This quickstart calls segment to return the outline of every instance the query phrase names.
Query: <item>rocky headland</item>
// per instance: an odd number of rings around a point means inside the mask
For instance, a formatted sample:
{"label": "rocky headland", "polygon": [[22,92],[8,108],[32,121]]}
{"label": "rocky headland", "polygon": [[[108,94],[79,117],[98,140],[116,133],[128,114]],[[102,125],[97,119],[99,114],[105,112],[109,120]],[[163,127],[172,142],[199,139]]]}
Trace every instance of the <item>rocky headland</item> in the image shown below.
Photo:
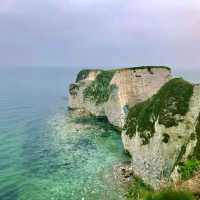
{"label": "rocky headland", "polygon": [[[197,180],[200,161],[200,85],[193,84],[180,78],[172,78],[170,67],[154,66],[146,66],[142,67],[125,68],[105,71],[106,70],[81,70],[77,76],[75,83],[71,84],[69,88],[69,108],[75,110],[80,110],[80,111],[99,118],[106,118],[116,129],[120,131],[125,150],[132,156],[131,168],[134,175],[141,178],[144,183],[150,185],[152,188],[157,189],[173,184],[179,187],[186,187],[193,191],[200,188],[200,184]],[[193,184],[197,189],[191,188]]]}

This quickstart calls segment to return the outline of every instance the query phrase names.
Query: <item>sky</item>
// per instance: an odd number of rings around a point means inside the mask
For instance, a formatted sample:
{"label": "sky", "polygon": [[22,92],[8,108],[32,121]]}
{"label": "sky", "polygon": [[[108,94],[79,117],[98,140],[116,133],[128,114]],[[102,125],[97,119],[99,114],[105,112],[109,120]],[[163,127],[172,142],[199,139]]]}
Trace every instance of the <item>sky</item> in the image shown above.
{"label": "sky", "polygon": [[191,72],[200,72],[200,0],[183,0],[179,1],[169,0],[0,0],[0,67],[29,66],[68,66],[74,67],[78,66],[89,67],[115,67],[149,65],[164,65],[171,66],[176,72],[180,71]]}

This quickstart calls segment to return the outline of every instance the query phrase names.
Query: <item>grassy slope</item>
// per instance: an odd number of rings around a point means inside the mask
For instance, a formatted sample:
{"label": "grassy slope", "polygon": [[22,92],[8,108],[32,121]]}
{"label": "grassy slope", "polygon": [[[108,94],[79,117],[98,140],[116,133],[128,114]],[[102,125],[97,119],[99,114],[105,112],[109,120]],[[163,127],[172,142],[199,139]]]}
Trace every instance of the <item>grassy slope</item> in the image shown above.
{"label": "grassy slope", "polygon": [[127,130],[127,134],[131,137],[135,135],[137,130],[139,133],[141,138],[143,138],[143,144],[148,144],[149,140],[153,135],[155,131],[154,125],[158,119],[159,124],[165,125],[166,127],[170,127],[178,125],[181,120],[176,118],[175,116],[178,115],[184,116],[189,110],[189,101],[193,93],[193,85],[186,81],[180,78],[176,78],[171,80],[162,87],[156,95],[144,102],[138,104],[130,109],[126,122],[125,129]]}

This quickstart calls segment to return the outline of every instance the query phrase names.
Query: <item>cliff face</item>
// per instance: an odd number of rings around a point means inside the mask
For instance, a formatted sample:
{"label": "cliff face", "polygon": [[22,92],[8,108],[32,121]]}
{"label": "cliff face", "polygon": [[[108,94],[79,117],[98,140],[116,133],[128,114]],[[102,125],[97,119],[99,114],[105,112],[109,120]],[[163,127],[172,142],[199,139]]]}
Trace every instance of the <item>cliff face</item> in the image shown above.
{"label": "cliff face", "polygon": [[147,183],[151,185],[155,188],[159,188],[163,182],[167,182],[171,179],[176,182],[180,177],[178,172],[179,164],[190,158],[196,159],[194,155],[199,142],[198,135],[196,128],[199,119],[200,107],[200,85],[193,85],[181,79],[173,79],[166,84],[157,94],[146,102],[139,104],[130,111],[127,119],[125,128],[122,134],[122,138],[125,149],[132,155],[132,165],[134,173],[142,178]]}
{"label": "cliff face", "polygon": [[75,83],[71,84],[70,83],[69,92],[69,103],[68,107],[72,109],[79,109],[83,110],[89,114],[91,114],[97,117],[103,117],[105,116],[104,107],[104,103],[96,104],[95,101],[93,101],[85,97],[85,92],[88,87],[96,80],[97,75],[101,73],[101,70],[81,70],[78,75]]}
{"label": "cliff face", "polygon": [[170,69],[166,67],[140,67],[138,68],[129,68],[106,71],[100,70],[84,70],[79,73],[77,77],[76,82],[70,85],[69,107],[72,109],[79,109],[89,114],[99,117],[107,117],[110,123],[122,131],[122,139],[125,149],[129,152],[132,157],[132,167],[134,174],[141,177],[145,183],[149,184],[155,188],[160,188],[163,182],[176,181],[181,179],[180,169],[182,164],[189,159],[200,160],[200,85],[194,85],[180,78],[172,79]]}
{"label": "cliff face", "polygon": [[84,74],[82,70],[78,76],[79,78],[75,84],[71,84],[70,88],[69,107],[75,109],[83,109],[95,116],[100,117],[104,116],[108,118],[109,122],[121,130],[124,125],[125,119],[129,109],[136,104],[143,101],[147,99],[157,92],[163,84],[165,84],[170,78],[171,72],[169,68],[165,67],[142,67],[138,68],[130,68],[107,71],[95,70],[86,71],[85,76],[80,74]]}
{"label": "cliff face", "polygon": [[110,84],[112,85],[116,85],[117,89],[112,91],[108,101],[105,108],[105,113],[108,119],[114,126],[122,128],[124,125],[125,119],[129,109],[138,103],[143,101],[147,99],[157,92],[163,84],[165,84],[169,79],[171,73],[169,69],[165,68],[155,68],[151,68],[125,69],[119,70],[115,73],[112,80]]}

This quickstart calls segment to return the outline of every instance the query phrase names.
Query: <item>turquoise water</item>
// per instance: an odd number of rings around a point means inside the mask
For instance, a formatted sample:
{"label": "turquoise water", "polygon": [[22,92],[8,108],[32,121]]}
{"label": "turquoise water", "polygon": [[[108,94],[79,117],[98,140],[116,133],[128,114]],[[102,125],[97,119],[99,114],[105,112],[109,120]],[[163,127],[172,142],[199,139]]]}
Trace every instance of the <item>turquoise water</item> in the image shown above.
{"label": "turquoise water", "polygon": [[67,85],[71,82],[75,75],[75,71],[62,68],[57,69],[39,68],[20,68],[16,69],[1,69],[0,72],[0,200],[112,200],[123,199],[124,192],[123,187],[121,187],[113,181],[112,170],[113,165],[118,164],[127,160],[127,158],[124,154],[120,137],[107,123],[96,121],[95,119],[79,120],[74,119],[67,110]]}

